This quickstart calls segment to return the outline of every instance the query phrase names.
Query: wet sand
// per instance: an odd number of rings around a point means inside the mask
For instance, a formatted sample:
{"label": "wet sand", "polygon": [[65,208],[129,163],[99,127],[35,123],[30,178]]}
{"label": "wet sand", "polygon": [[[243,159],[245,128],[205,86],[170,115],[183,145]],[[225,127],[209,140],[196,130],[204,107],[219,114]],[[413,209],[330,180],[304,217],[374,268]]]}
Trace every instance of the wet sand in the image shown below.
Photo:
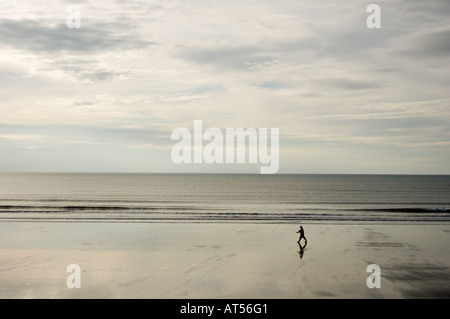
{"label": "wet sand", "polygon": [[[308,243],[301,255],[297,240],[298,225],[237,224],[99,223],[1,222],[0,227],[0,298],[247,298],[251,299],[264,298],[450,298],[450,225],[337,225],[303,224]],[[75,263],[81,267],[81,288],[68,288],[66,282],[69,275],[65,267]],[[369,264],[379,264],[381,271],[381,287],[369,289],[366,285]]]}

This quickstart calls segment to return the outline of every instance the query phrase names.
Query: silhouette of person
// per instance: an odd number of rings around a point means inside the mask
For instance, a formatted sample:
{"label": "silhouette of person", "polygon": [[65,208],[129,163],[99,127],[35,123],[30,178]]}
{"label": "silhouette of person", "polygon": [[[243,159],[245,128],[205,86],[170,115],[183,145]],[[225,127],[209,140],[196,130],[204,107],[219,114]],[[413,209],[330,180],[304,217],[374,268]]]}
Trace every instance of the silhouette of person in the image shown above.
{"label": "silhouette of person", "polygon": [[300,258],[302,258],[304,253],[304,248],[306,245],[306,244],[302,247],[300,243],[298,243],[299,249],[299,254]]}
{"label": "silhouette of person", "polygon": [[301,248],[304,248],[306,246],[307,242],[307,240],[305,236],[304,235],[304,230],[302,226],[301,225],[299,231],[296,232],[300,234],[298,241],[299,246],[302,238],[303,238],[305,242],[304,246]]}

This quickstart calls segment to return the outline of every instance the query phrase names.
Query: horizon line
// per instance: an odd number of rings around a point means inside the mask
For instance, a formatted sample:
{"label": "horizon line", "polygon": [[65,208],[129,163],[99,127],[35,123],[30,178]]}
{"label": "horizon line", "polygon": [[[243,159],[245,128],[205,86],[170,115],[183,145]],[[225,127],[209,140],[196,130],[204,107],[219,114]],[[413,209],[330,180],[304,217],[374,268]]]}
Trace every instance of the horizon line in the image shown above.
{"label": "horizon line", "polygon": [[428,173],[283,173],[269,174],[234,172],[143,172],[121,171],[0,171],[0,174],[107,174],[111,174],[147,175],[219,175],[257,175],[266,176],[289,175],[351,175],[374,176],[450,176],[450,174]]}

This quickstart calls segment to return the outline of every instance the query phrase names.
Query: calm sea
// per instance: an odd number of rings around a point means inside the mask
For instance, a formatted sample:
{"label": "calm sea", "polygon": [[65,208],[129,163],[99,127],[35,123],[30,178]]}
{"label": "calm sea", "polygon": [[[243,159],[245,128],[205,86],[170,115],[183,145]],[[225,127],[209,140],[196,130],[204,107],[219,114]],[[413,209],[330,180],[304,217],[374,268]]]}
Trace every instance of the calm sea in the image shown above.
{"label": "calm sea", "polygon": [[5,173],[0,175],[0,220],[67,221],[109,221],[158,222],[221,222],[290,223],[450,223],[450,176],[360,175],[283,175],[197,174],[121,174]]}

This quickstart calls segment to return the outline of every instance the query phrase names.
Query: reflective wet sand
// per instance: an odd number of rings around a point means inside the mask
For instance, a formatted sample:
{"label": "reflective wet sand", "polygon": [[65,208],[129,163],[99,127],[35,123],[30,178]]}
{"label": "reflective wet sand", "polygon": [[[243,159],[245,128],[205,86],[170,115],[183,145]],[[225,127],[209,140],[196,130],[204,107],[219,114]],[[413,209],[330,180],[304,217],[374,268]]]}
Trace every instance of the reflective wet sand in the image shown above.
{"label": "reflective wet sand", "polygon": [[[0,226],[0,298],[450,298],[450,251],[447,246],[450,239],[450,226],[428,225],[339,225],[303,224],[308,243],[302,251],[297,244],[299,225],[235,224],[93,223],[2,222]],[[381,288],[368,288],[366,282],[369,274],[366,267],[371,264],[378,264],[381,270]],[[65,268],[70,264],[80,265],[81,288],[68,288],[66,282],[69,275]]]}

